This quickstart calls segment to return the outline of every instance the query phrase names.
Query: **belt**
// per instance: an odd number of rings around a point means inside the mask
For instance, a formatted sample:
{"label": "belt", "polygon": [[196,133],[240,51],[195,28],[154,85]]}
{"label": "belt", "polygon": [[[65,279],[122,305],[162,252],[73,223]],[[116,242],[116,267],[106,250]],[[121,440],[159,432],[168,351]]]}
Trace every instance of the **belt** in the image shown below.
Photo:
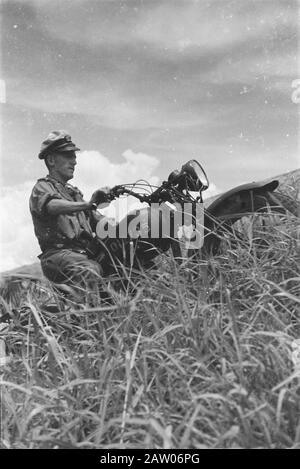
{"label": "belt", "polygon": [[95,238],[90,241],[88,241],[81,243],[76,242],[64,243],[57,243],[45,246],[43,250],[42,255],[48,251],[52,249],[67,249],[76,252],[84,254],[91,258],[92,258],[98,254],[101,247],[97,238]]}
{"label": "belt", "polygon": [[56,244],[53,244],[45,246],[42,251],[42,255],[51,250],[56,249],[60,250],[65,249],[66,249],[80,253],[87,254],[87,253],[86,249],[82,246],[70,243],[60,243]]}

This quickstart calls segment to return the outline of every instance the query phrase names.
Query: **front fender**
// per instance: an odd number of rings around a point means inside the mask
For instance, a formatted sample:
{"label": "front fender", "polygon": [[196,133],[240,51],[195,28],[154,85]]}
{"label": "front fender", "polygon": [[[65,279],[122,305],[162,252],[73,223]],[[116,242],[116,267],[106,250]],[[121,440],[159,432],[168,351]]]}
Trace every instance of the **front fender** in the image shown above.
{"label": "front fender", "polygon": [[268,193],[272,192],[280,185],[277,179],[267,183],[263,182],[256,182],[242,185],[234,188],[222,194],[214,200],[211,204],[206,207],[204,223],[205,225],[204,251],[217,254],[220,243],[220,236],[224,230],[226,231],[230,226],[244,216],[258,211],[262,211],[266,210],[269,202]]}
{"label": "front fender", "polygon": [[264,199],[264,195],[275,190],[279,184],[279,180],[274,180],[268,183],[260,182],[262,183],[256,182],[250,183],[238,186],[222,194],[209,205],[206,210],[210,214],[215,217],[223,216],[237,214],[237,215],[246,213],[256,211],[265,207],[267,202]]}

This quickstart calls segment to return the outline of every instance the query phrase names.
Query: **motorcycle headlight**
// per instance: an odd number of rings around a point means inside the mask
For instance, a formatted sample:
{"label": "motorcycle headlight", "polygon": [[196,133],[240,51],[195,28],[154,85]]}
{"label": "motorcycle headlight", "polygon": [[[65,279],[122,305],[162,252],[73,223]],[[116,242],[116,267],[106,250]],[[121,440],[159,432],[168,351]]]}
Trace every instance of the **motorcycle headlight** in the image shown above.
{"label": "motorcycle headlight", "polygon": [[181,171],[185,176],[186,189],[193,191],[203,191],[208,188],[209,184],[207,177],[201,165],[195,160],[191,160],[181,167]]}

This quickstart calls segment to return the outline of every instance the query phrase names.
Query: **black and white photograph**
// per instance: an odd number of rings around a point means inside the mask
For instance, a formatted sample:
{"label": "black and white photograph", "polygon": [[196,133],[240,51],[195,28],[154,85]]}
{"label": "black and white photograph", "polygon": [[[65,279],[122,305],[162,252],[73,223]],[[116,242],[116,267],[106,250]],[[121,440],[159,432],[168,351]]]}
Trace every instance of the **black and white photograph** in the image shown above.
{"label": "black and white photograph", "polygon": [[300,7],[299,0],[1,0],[0,67],[0,180],[0,449],[92,449],[98,464],[201,464],[204,449],[300,449],[300,82],[299,31]]}

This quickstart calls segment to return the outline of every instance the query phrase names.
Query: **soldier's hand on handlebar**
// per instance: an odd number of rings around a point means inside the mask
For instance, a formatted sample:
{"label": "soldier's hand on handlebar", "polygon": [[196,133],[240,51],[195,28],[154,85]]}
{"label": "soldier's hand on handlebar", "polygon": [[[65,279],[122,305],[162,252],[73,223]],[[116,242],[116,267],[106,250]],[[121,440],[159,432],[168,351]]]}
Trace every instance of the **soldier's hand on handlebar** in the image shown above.
{"label": "soldier's hand on handlebar", "polygon": [[102,188],[97,190],[93,193],[91,198],[90,200],[90,204],[96,204],[97,206],[102,203],[109,201],[110,201],[110,188],[106,187],[104,187]]}

